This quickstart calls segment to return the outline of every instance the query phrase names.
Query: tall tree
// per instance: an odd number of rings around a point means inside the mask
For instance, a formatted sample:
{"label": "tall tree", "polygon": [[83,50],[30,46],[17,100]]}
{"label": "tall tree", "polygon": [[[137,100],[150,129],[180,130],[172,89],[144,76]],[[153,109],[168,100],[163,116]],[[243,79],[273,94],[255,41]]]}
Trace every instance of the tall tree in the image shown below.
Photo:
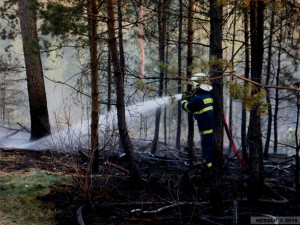
{"label": "tall tree", "polygon": [[[183,6],[182,0],[179,0],[179,13],[178,32],[178,55],[177,59],[178,67],[178,73],[177,71],[178,78],[181,78],[182,64],[181,62],[182,58],[182,43],[181,45],[182,39],[182,32],[183,12]],[[177,113],[178,117],[177,122],[176,144],[176,148],[179,149],[180,149],[181,136],[181,125],[182,121],[181,106],[181,102],[179,99],[177,106]],[[182,91],[181,83],[182,85],[181,79],[178,79],[178,85],[177,92],[179,93],[183,92]]]}
{"label": "tall tree", "polygon": [[[249,37],[250,39],[249,32],[249,8],[248,6],[243,8],[244,12],[243,10],[244,16],[244,32],[245,52],[245,66],[244,75],[247,80],[249,78],[250,66],[250,54]],[[241,127],[242,147],[242,152],[243,158],[246,162],[247,164],[248,160],[247,141],[247,113],[244,105],[243,104],[242,113],[242,122]],[[246,85],[246,82],[244,82],[244,85]]]}
{"label": "tall tree", "polygon": [[[278,143],[278,123],[279,103],[279,91],[277,88],[275,91],[275,98],[274,117],[274,147],[273,149],[274,153],[277,153]],[[279,49],[278,47],[277,69],[275,77],[276,82],[276,86],[279,86],[280,77],[281,69],[281,59],[282,51],[283,33],[282,20],[280,17],[280,31],[278,39],[278,41]]]}
{"label": "tall tree", "polygon": [[120,62],[121,70],[123,74],[123,79],[125,79],[125,57],[123,41],[123,25],[122,20],[123,22],[122,4],[122,0],[118,0],[117,4],[118,12],[118,30],[119,48]]}
{"label": "tall tree", "polygon": [[140,70],[141,76],[140,74],[141,79],[143,79],[145,74],[145,60],[144,43],[144,13],[143,0],[140,0],[139,5],[140,3],[140,7],[139,16],[140,22],[139,26],[140,30],[140,47],[141,61]]}
{"label": "tall tree", "polygon": [[[232,42],[231,59],[231,63],[232,69],[234,72],[235,68],[235,51],[236,33],[237,13],[237,6],[236,2],[234,2],[233,7],[233,25],[232,38]],[[230,98],[229,103],[229,129],[231,134],[233,134],[233,112],[234,114],[233,106],[233,102],[232,98]],[[232,149],[230,143],[228,149],[229,150],[228,154],[230,154]],[[232,82],[233,81],[233,77],[231,77]]]}
{"label": "tall tree", "polygon": [[36,15],[35,8],[37,4],[37,0],[18,0],[18,14],[19,14],[21,30],[26,71],[30,111],[31,125],[31,140],[39,139],[39,138],[47,136],[51,133],[50,128],[49,116],[48,115],[47,100],[44,81],[43,70],[40,53],[39,42],[37,31],[37,20]]}
{"label": "tall tree", "polygon": [[[295,176],[296,190],[299,191],[300,191],[299,174],[299,158],[300,144],[299,135],[298,130],[299,132],[300,113],[300,92],[299,90],[296,94],[297,101],[296,102],[297,112],[296,110],[297,115],[296,120],[295,137],[296,151],[295,159],[296,163]],[[296,84],[298,89],[300,88],[300,82]]]}
{"label": "tall tree", "polygon": [[124,78],[122,73],[118,55],[117,43],[116,38],[115,27],[114,4],[114,0],[107,0],[107,12],[108,18],[107,22],[108,34],[108,41],[111,54],[114,71],[114,76],[116,87],[116,92],[117,98],[116,105],[117,109],[118,125],[120,139],[126,155],[129,159],[129,167],[132,179],[135,180],[139,179],[138,162],[136,155],[135,155],[133,146],[129,136],[127,127],[126,123],[125,110],[125,97],[124,82]]}
{"label": "tall tree", "polygon": [[[270,30],[269,35],[268,52],[267,63],[266,80],[265,85],[269,85],[269,83],[271,75],[271,70],[272,50],[273,38],[274,28],[275,22],[274,21],[275,13],[272,6],[271,13]],[[268,157],[270,140],[271,138],[272,118],[272,108],[271,104],[269,88],[266,91],[266,100],[269,105],[270,103],[270,106],[268,108],[268,117],[267,134],[265,144],[264,153],[264,157],[267,158]]]}
{"label": "tall tree", "polygon": [[[223,115],[223,79],[215,79],[213,82],[214,110],[213,133],[212,173],[211,182],[211,197],[210,201],[216,213],[220,213],[223,207],[222,204],[222,184],[223,162],[223,136],[224,132]],[[211,63],[210,73],[212,78],[219,77],[222,75],[223,71],[222,64],[221,62],[223,57],[222,44],[222,35],[223,13],[223,7],[218,0],[210,0],[210,50],[209,54]]]}
{"label": "tall tree", "polygon": [[[141,0],[139,2],[139,20],[140,38],[139,46],[140,48],[140,62],[141,60],[140,69],[140,77],[142,81],[144,80],[145,72],[145,59],[144,40],[145,36],[144,27],[144,5],[143,7],[144,2],[145,1]],[[142,127],[144,130],[144,137],[146,140],[147,136],[147,116],[145,115],[141,115],[140,120],[141,118],[140,129],[140,135],[139,133],[140,139],[142,136]],[[139,94],[140,95],[139,97],[142,102],[144,99],[144,92],[141,91]]]}
{"label": "tall tree", "polygon": [[[188,25],[187,46],[187,78],[191,78],[192,77],[192,73],[193,53],[193,43],[194,33],[193,26],[194,6],[194,0],[189,0],[188,3]],[[191,159],[191,164],[192,166],[195,153],[194,155],[194,118],[192,114],[188,112],[188,138],[187,142],[188,146],[187,146],[189,158]],[[192,85],[188,84],[187,89],[188,93],[192,91]]]}
{"label": "tall tree", "polygon": [[[262,146],[262,139],[261,124],[260,115],[256,107],[250,111],[250,119],[248,131],[249,160],[249,180],[248,184],[249,192],[249,198],[254,201],[258,199],[262,194],[264,182],[263,177],[263,169]],[[263,56],[264,48],[263,44],[264,20],[264,11],[265,5],[263,0],[252,0],[250,7],[250,15],[251,47],[251,79],[256,82],[261,83],[262,68],[263,62]],[[253,96],[261,89],[257,86],[252,92]]]}
{"label": "tall tree", "polygon": [[111,111],[111,107],[112,103],[111,105],[112,93],[112,73],[111,66],[112,68],[111,55],[109,50],[107,56],[108,57],[107,62],[107,86],[108,84],[107,89],[107,100],[108,98],[107,105],[107,112],[110,112]]}
{"label": "tall tree", "polygon": [[[162,0],[159,0],[158,5],[158,25],[159,45],[159,68],[160,66],[159,85],[158,96],[161,97],[163,96],[163,84],[164,72],[165,52],[166,27],[165,25],[166,21],[166,0],[160,1]],[[154,136],[151,148],[151,153],[155,153],[156,151],[159,138],[160,123],[161,113],[161,106],[156,107],[155,122],[155,127]]]}
{"label": "tall tree", "polygon": [[92,171],[97,174],[99,167],[99,144],[98,135],[99,113],[99,102],[98,98],[99,94],[98,85],[98,47],[97,32],[98,22],[97,15],[98,11],[97,0],[88,0],[87,3],[88,22],[89,28],[89,38],[90,56],[91,90],[92,101],[91,124],[91,139],[92,161]]}
{"label": "tall tree", "polygon": [[[169,45],[168,41],[169,37],[168,35],[167,28],[165,28],[166,30],[166,51],[165,56],[166,54],[165,60],[166,70],[165,74],[164,87],[164,92],[167,97],[168,94],[168,69],[167,69],[169,62]],[[167,145],[167,110],[168,112],[166,103],[164,106],[164,116],[163,120],[164,126],[164,144]],[[167,27],[167,21],[163,24]]]}

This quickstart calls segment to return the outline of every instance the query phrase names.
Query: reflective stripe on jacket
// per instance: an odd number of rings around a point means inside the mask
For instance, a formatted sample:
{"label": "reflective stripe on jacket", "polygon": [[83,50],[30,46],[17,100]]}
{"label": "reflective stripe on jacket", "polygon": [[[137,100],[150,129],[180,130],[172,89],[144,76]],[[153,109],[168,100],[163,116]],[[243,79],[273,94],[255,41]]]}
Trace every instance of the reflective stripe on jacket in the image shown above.
{"label": "reflective stripe on jacket", "polygon": [[182,106],[183,109],[188,112],[193,114],[194,116],[197,121],[199,131],[201,135],[204,135],[213,133],[213,99],[211,93],[203,90],[199,89],[191,99],[187,99],[183,98],[181,102]]}

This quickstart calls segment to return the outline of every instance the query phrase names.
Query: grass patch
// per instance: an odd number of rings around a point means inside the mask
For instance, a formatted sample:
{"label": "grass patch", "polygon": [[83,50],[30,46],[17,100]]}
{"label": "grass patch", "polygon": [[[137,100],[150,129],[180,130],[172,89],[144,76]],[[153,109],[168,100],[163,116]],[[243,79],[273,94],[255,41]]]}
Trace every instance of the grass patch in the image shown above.
{"label": "grass patch", "polygon": [[28,172],[20,171],[12,173],[0,173],[0,216],[7,222],[4,224],[9,224],[44,225],[53,223],[55,216],[55,212],[50,209],[45,203],[38,199],[38,197],[46,195],[57,185],[70,184],[72,183],[72,178],[67,177],[45,171],[35,170],[33,169]]}

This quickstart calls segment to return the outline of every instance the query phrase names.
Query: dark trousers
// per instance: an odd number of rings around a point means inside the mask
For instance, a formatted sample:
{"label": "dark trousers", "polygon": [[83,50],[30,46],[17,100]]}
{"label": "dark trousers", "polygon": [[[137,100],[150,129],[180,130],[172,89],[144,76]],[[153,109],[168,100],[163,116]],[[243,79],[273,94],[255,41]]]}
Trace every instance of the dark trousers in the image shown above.
{"label": "dark trousers", "polygon": [[212,158],[213,142],[213,134],[211,133],[212,134],[207,134],[201,135],[201,140],[202,152],[202,156],[206,163],[210,163],[212,162]]}

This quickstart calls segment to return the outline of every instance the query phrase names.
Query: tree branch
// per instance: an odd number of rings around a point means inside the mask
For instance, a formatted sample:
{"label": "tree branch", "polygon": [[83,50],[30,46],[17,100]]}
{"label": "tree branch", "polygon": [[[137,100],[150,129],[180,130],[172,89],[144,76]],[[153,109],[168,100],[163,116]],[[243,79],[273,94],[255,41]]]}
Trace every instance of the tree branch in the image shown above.
{"label": "tree branch", "polygon": [[251,83],[258,86],[265,88],[283,89],[285,90],[298,91],[300,92],[300,88],[295,88],[283,86],[276,86],[264,85],[262,84],[251,80],[238,75],[236,73],[232,73],[232,75],[238,78]]}

